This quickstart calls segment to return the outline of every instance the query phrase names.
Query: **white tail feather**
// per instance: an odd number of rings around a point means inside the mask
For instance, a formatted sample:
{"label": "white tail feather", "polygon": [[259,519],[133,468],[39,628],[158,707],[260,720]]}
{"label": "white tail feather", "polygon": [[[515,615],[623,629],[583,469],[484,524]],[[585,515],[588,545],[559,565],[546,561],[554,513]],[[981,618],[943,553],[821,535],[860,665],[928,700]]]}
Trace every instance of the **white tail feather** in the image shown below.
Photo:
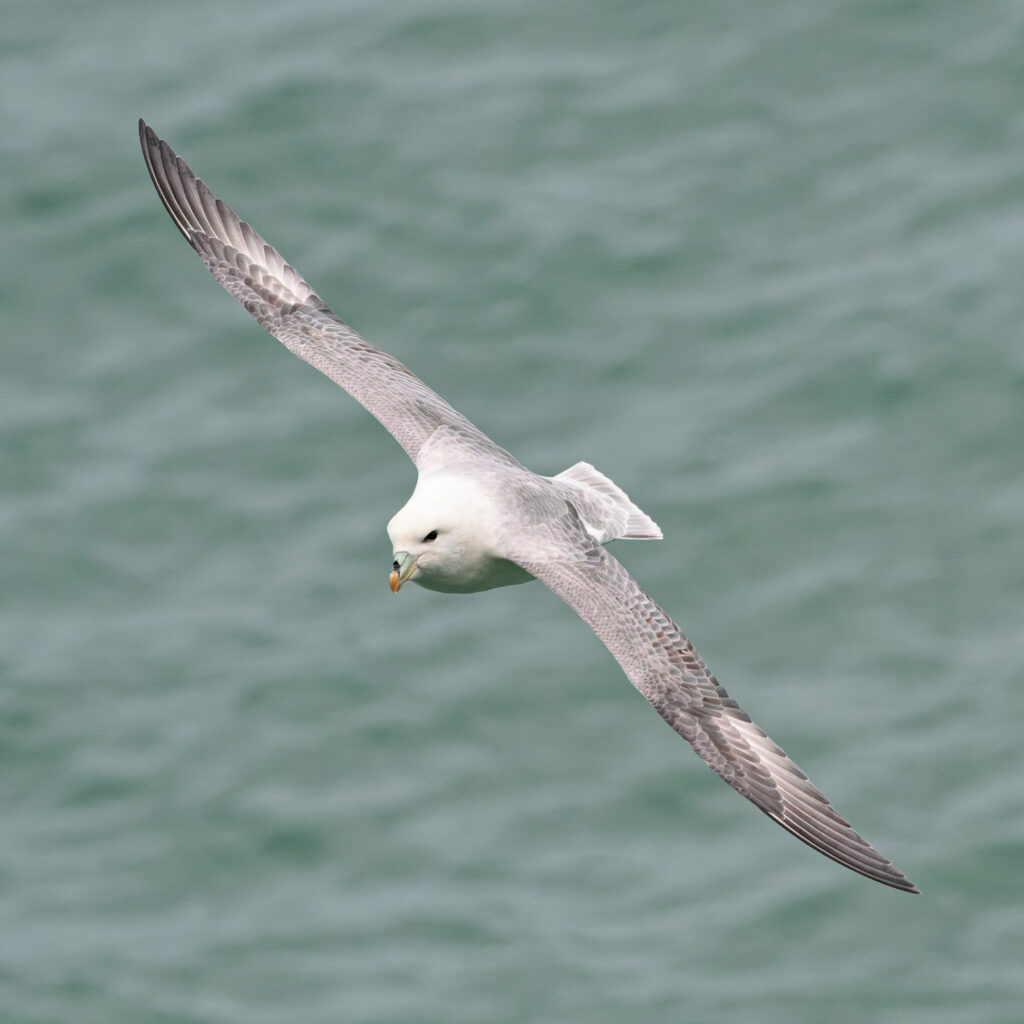
{"label": "white tail feather", "polygon": [[554,479],[566,480],[604,496],[626,515],[625,525],[621,532],[616,530],[613,537],[627,539],[662,539],[662,532],[656,523],[633,503],[621,488],[587,462],[579,462],[555,476]]}

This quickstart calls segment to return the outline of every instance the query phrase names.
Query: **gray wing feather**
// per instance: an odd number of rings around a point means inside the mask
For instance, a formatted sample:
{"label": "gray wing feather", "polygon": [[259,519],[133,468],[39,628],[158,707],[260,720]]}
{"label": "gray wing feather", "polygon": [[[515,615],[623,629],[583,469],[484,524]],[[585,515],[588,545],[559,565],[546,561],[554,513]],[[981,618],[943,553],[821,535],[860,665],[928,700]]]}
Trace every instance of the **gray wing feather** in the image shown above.
{"label": "gray wing feather", "polygon": [[267,330],[294,353],[344,388],[378,419],[416,463],[425,444],[441,426],[451,444],[469,444],[478,455],[514,465],[515,461],[395,358],[365,341],[331,311],[301,276],[248,223],[241,221],[141,119],[140,141],[151,178],[164,205],[178,228],[219,282]]}
{"label": "gray wing feather", "polygon": [[551,557],[558,545],[553,539],[546,553],[543,542],[531,556],[513,559],[573,608],[607,646],[633,684],[671,727],[685,739],[720,777],[798,839],[841,864],[879,882],[909,892],[918,892],[912,883],[848,825],[799,767],[749,717],[719,684],[678,626],[640,587],[620,563],[603,548],[576,543],[575,557],[566,556],[572,541],[565,542],[562,555]]}

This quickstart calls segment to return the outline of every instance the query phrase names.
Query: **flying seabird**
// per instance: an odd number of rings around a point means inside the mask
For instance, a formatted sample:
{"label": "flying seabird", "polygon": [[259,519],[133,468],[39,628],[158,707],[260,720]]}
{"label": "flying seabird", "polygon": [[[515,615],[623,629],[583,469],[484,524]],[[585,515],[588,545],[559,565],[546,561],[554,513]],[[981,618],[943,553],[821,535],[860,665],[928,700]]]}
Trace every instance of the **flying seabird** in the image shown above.
{"label": "flying seabird", "polygon": [[139,121],[140,141],[151,178],[172,220],[218,281],[269,332],[295,354],[341,386],[382,423],[412,459],[419,474],[413,495],[387,526],[394,553],[388,581],[396,593],[408,580],[440,592],[469,593],[538,579],[571,607],[606,645],[632,684],[722,779],[798,839],[855,872],[908,893],[919,890],[845,821],[801,770],[731,698],[678,627],[603,546],[617,538],[661,539],[661,530],[608,478],[583,461],[551,478],[530,472],[393,357],[366,341],[334,314],[291,265],[213,193],[143,120]]}

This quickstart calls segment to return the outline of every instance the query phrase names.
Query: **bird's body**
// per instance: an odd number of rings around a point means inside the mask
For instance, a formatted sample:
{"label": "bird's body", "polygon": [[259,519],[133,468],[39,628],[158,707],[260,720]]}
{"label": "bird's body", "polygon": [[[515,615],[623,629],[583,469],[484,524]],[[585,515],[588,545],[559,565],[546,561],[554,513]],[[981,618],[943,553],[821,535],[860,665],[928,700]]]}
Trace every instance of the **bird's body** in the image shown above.
{"label": "bird's body", "polygon": [[620,489],[587,463],[579,463],[555,477],[540,476],[521,466],[479,458],[471,462],[460,461],[420,470],[412,497],[387,525],[394,552],[415,556],[416,568],[405,577],[426,588],[448,593],[470,593],[534,580],[514,559],[522,554],[523,531],[533,526],[539,536],[547,524],[560,521],[571,506],[578,514],[588,537],[598,544],[622,537],[654,539],[662,537],[657,525],[633,505]]}
{"label": "bird's body", "polygon": [[614,483],[587,463],[578,463],[554,477],[539,476],[521,465],[389,354],[366,342],[340,319],[281,256],[213,194],[151,129],[140,121],[140,139],[151,177],[173,221],[220,283],[272,334],[296,354],[338,383],[377,417],[413,459],[419,474],[414,493],[387,525],[394,556],[389,581],[396,592],[409,580],[435,592],[470,593],[539,579],[579,614],[609,649],[639,692],[724,780],[800,840],[851,869],[895,888],[916,893],[914,885],[851,828],[800,770],[721,687],[682,632],[603,546],[616,538],[660,539],[662,531]]}

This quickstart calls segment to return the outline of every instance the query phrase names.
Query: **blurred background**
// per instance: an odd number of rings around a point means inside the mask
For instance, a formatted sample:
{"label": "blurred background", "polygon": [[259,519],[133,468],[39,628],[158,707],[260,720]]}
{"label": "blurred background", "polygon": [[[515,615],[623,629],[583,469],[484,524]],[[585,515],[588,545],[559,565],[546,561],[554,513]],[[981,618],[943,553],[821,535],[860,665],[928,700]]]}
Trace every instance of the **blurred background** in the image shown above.
{"label": "blurred background", "polygon": [[[1024,289],[1024,3],[906,3],[418,2],[9,3],[0,48],[3,258],[0,368],[0,1007],[7,1022],[403,1022],[1013,1022],[1024,1004],[1021,761],[1024,559]],[[585,458],[618,482],[665,530],[662,544],[618,543],[614,552],[685,629],[720,680],[864,835],[924,890],[912,898],[858,877],[805,848],[724,786],[652,712],[586,627],[539,584],[464,598],[388,588],[387,522],[415,483],[405,454],[357,404],[263,333],[209,276],[160,207],[137,147],[140,115],[304,274],[342,317],[398,357],[536,472],[553,473]]]}

